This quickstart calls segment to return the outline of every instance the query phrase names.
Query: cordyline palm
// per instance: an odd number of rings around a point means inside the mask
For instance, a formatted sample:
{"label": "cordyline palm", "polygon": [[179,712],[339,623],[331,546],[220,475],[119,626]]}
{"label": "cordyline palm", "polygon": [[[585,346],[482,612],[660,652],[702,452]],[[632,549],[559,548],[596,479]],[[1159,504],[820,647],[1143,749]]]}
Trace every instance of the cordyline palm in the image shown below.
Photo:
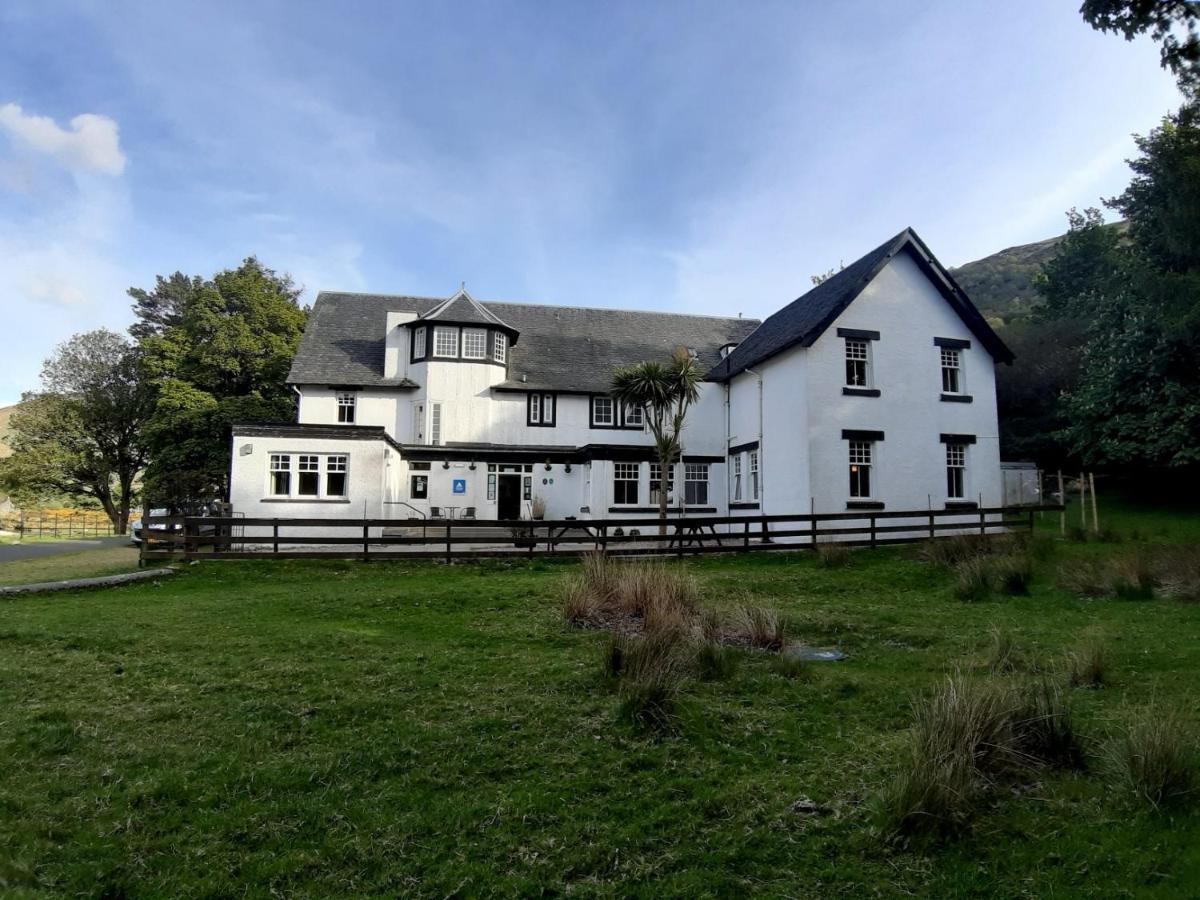
{"label": "cordyline palm", "polygon": [[660,534],[665,534],[668,502],[668,489],[671,467],[681,455],[680,437],[688,409],[698,399],[701,374],[694,359],[686,348],[679,347],[667,363],[647,361],[618,369],[614,374],[611,391],[616,402],[625,406],[644,409],[649,428],[654,438],[660,466],[659,499]]}

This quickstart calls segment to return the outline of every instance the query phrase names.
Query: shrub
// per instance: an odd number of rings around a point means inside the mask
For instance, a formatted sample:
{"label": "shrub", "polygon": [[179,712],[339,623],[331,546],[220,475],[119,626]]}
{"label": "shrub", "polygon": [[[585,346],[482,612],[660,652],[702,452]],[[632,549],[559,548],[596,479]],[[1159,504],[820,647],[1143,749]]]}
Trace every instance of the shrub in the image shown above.
{"label": "shrub", "polygon": [[968,557],[956,564],[954,592],[958,599],[966,601],[976,601],[985,599],[992,593],[993,581],[992,567],[989,560],[983,556]]}
{"label": "shrub", "polygon": [[1090,641],[1067,655],[1067,671],[1069,684],[1074,687],[1094,688],[1104,686],[1108,662],[1106,648],[1098,641]]}
{"label": "shrub", "polygon": [[734,624],[738,632],[750,646],[770,650],[781,650],[786,640],[786,624],[776,611],[759,605],[743,604],[736,611]]}
{"label": "shrub", "polygon": [[840,568],[849,565],[851,558],[850,548],[841,543],[828,542],[817,544],[816,549],[817,556],[820,566],[827,568]]}
{"label": "shrub", "polygon": [[717,681],[729,679],[736,672],[738,660],[734,650],[712,641],[706,641],[697,648],[695,661],[697,674],[702,681]]}
{"label": "shrub", "polygon": [[1110,745],[1109,755],[1120,778],[1135,795],[1156,807],[1182,804],[1193,801],[1200,786],[1200,761],[1197,757],[1197,734],[1175,709],[1151,708],[1145,710],[1128,724]]}

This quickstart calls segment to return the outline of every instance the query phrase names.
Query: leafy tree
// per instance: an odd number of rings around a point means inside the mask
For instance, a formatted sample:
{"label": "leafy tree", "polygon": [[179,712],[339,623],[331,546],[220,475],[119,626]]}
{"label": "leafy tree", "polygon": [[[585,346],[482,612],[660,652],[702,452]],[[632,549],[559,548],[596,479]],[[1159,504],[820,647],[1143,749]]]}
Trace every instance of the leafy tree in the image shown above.
{"label": "leafy tree", "polygon": [[1160,44],[1161,66],[1173,73],[1184,91],[1196,91],[1200,86],[1200,37],[1197,33],[1197,23],[1200,19],[1200,3],[1195,0],[1084,0],[1079,11],[1087,23],[1097,30],[1119,33],[1129,41],[1146,32]]}
{"label": "leafy tree", "polygon": [[680,347],[673,354],[669,362],[646,361],[619,369],[613,374],[612,393],[615,401],[626,406],[644,409],[649,428],[653,436],[660,465],[659,502],[660,534],[666,534],[667,502],[671,468],[681,456],[681,435],[690,406],[698,400],[701,374],[695,360],[686,348]]}
{"label": "leafy tree", "polygon": [[42,392],[25,394],[10,421],[13,455],[0,463],[0,480],[15,496],[27,498],[61,494],[99,501],[118,533],[126,530],[137,479],[145,464],[147,448],[141,431],[151,411],[151,400],[140,378],[138,352],[128,340],[112,331],[102,329],[77,335],[59,347],[42,369]]}
{"label": "leafy tree", "polygon": [[291,421],[295,402],[286,378],[306,321],[306,310],[297,304],[299,292],[288,276],[275,273],[251,256],[235,269],[223,271],[206,281],[178,275],[158,281],[154,292],[130,291],[135,300],[144,370],[156,391],[155,409],[145,431],[152,454],[146,477],[149,492],[160,501],[177,505],[224,495],[227,490],[231,425],[238,420]]}

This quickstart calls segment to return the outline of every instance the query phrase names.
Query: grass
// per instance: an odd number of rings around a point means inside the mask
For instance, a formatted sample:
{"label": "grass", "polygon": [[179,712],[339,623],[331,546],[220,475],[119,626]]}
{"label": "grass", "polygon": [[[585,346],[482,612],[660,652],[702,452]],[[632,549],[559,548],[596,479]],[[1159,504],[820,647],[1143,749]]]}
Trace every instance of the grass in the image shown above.
{"label": "grass", "polygon": [[118,574],[137,570],[138,551],[135,547],[117,546],[37,557],[0,563],[0,586],[62,580],[74,578]]}
{"label": "grass", "polygon": [[[590,896],[1082,896],[1100,884],[1112,895],[1179,897],[1200,881],[1200,813],[1188,806],[1159,809],[1136,800],[1104,765],[1078,770],[1044,764],[1012,776],[991,775],[959,838],[933,848],[881,845],[871,811],[897,777],[913,740],[912,700],[931,696],[957,666],[974,666],[972,678],[1032,688],[1042,682],[1022,670],[991,676],[977,667],[990,628],[1002,629],[1034,659],[1059,660],[1094,634],[1106,635],[1106,689],[1069,692],[1071,736],[1086,749],[1135,712],[1162,703],[1194,725],[1200,660],[1200,605],[1160,596],[1137,603],[1079,597],[1058,584],[1057,569],[1073,560],[1100,560],[1137,542],[1119,544],[1067,543],[1035,567],[1028,594],[958,603],[952,573],[906,548],[853,551],[853,565],[827,569],[811,554],[701,558],[682,567],[697,589],[699,631],[721,630],[745,603],[776,611],[797,641],[847,650],[846,662],[809,664],[801,677],[781,677],[778,654],[724,647],[737,664],[713,678],[696,671],[670,705],[666,733],[640,730],[618,678],[600,675],[611,632],[563,623],[563,584],[580,565],[548,562],[461,565],[301,561],[201,563],[163,583],[5,600],[0,617],[0,893],[7,896],[396,895],[427,897],[572,893]],[[1061,743],[1062,719],[1036,712],[1039,695],[1026,693],[1030,719],[1049,722],[1040,747]],[[1169,520],[1159,514],[1141,526],[1148,544],[1170,545]],[[815,817],[792,810],[802,795],[829,812]],[[31,562],[60,568],[67,560],[61,556]],[[1054,537],[1058,521],[1047,515],[1041,526]]]}

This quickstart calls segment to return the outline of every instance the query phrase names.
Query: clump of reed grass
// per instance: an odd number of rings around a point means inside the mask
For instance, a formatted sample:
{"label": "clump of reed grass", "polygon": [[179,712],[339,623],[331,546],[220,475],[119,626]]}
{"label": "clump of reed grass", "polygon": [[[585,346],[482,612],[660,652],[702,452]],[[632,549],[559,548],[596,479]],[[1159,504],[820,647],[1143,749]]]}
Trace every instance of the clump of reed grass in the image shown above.
{"label": "clump of reed grass", "polygon": [[735,611],[732,624],[739,636],[751,647],[775,651],[781,650],[787,640],[787,629],[785,620],[773,609],[755,604],[741,604]]}
{"label": "clump of reed grass", "polygon": [[989,643],[984,667],[992,674],[1006,674],[1022,670],[1026,667],[1027,663],[1025,651],[1011,630],[994,625],[989,631]]}
{"label": "clump of reed grass", "polygon": [[1067,682],[1073,687],[1088,688],[1098,688],[1103,686],[1106,680],[1108,665],[1108,653],[1103,643],[1098,640],[1090,640],[1066,655]]}
{"label": "clump of reed grass", "polygon": [[1200,789],[1200,758],[1197,753],[1198,737],[1195,729],[1174,708],[1152,707],[1143,711],[1126,724],[1108,746],[1108,757],[1120,782],[1137,797],[1155,807],[1194,805]]}
{"label": "clump of reed grass", "polygon": [[851,549],[840,542],[825,542],[816,544],[816,553],[819,564],[825,568],[840,568],[848,566],[851,561]]}

